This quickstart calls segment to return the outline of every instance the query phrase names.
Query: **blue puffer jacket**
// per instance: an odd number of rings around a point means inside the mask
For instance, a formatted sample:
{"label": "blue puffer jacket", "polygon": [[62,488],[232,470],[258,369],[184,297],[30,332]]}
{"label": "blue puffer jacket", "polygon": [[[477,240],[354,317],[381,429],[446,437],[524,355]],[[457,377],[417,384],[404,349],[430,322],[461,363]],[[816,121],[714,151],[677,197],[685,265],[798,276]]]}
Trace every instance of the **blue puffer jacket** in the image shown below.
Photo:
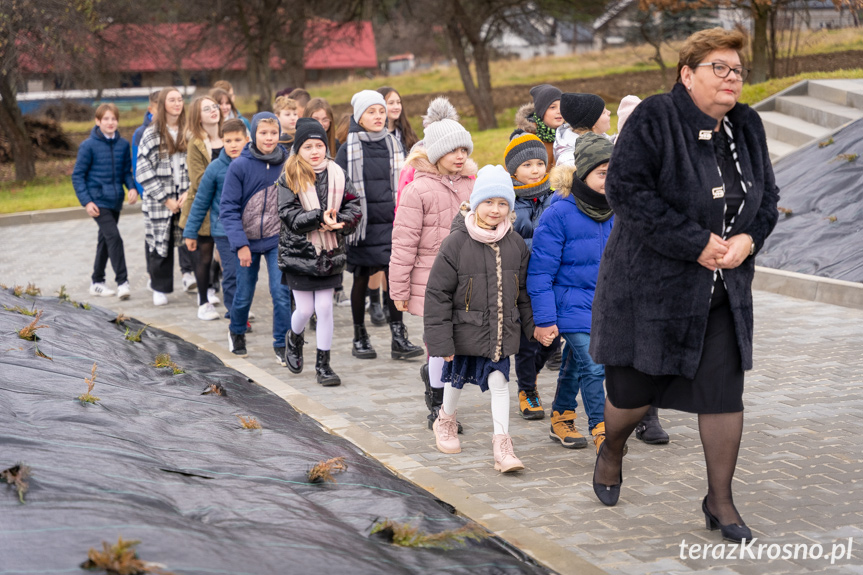
{"label": "blue puffer jacket", "polygon": [[[392,250],[392,234],[395,216],[395,195],[392,190],[391,175],[391,159],[388,145],[384,139],[376,142],[362,142],[364,192],[365,196],[366,211],[363,217],[367,218],[365,238],[356,245],[349,245],[347,259],[349,265],[359,266],[380,267],[388,266]],[[350,169],[347,164],[347,144],[343,144],[337,154],[335,161],[350,176]],[[351,118],[350,125],[350,132],[360,132],[364,129]]]}
{"label": "blue puffer jacket", "polygon": [[197,239],[199,230],[208,211],[210,215],[211,236],[218,237],[225,237],[226,233],[220,218],[220,206],[225,176],[232,161],[223,148],[219,156],[207,166],[199,184],[183,233],[183,238]]}
{"label": "blue puffer jacket", "polygon": [[[532,303],[535,324],[540,327],[556,325],[561,333],[590,333],[591,321],[591,311],[602,254],[612,229],[613,217],[602,223],[595,221],[583,213],[577,206],[573,194],[563,198],[554,193],[551,204],[543,214],[533,236],[535,241],[528,269],[527,288]],[[584,183],[576,179],[576,185]]]}
{"label": "blue puffer jacket", "polygon": [[124,185],[129,189],[135,189],[135,183],[133,179],[129,142],[117,134],[110,140],[104,136],[98,126],[92,129],[90,136],[80,145],[72,177],[73,186],[82,207],[93,201],[100,208],[120,211],[125,198]]}
{"label": "blue puffer jacket", "polygon": [[247,245],[253,253],[264,253],[277,248],[281,223],[278,212],[278,195],[277,182],[289,153],[280,145],[276,146],[274,159],[270,161],[259,159],[257,150],[254,137],[259,121],[265,118],[277,120],[276,116],[268,112],[264,112],[254,115],[252,123],[252,140],[243,150],[240,157],[232,161],[225,175],[220,204],[220,218],[225,234],[229,240],[232,250],[237,251]]}
{"label": "blue puffer jacket", "polygon": [[534,199],[516,198],[514,210],[516,214],[516,220],[513,226],[514,230],[523,238],[529,250],[532,250],[532,243],[535,231],[541,216],[550,205],[552,200],[553,192],[549,192]]}

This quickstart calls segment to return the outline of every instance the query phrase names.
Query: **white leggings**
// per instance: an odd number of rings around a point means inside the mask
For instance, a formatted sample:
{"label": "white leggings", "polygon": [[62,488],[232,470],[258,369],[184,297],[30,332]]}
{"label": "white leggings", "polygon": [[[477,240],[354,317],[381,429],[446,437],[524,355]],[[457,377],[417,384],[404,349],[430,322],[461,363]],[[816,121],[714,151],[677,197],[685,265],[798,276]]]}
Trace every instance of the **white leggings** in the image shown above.
{"label": "white leggings", "polygon": [[[509,414],[509,392],[508,383],[503,373],[495,370],[488,376],[488,385],[491,396],[491,407],[493,422],[494,434],[508,434]],[[462,390],[447,384],[444,388],[444,395],[442,408],[445,413],[449,415],[455,414]]]}
{"label": "white leggings", "polygon": [[433,388],[443,388],[445,383],[441,381],[443,366],[444,368],[445,361],[442,357],[438,357],[428,356],[430,386]]}
{"label": "white leggings", "polygon": [[294,333],[299,334],[303,332],[313,314],[317,314],[317,326],[316,331],[317,349],[328,352],[331,348],[334,327],[333,310],[333,289],[323,289],[325,290],[307,291],[292,290],[296,304],[296,308],[291,318],[291,328]]}

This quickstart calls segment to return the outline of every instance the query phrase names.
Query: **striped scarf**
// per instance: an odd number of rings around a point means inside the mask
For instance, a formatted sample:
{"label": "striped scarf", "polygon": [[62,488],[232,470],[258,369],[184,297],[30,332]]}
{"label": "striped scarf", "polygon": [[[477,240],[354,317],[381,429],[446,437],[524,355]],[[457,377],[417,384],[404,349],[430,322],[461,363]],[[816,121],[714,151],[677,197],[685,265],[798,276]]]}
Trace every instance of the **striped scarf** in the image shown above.
{"label": "striped scarf", "polygon": [[385,128],[378,132],[370,132],[363,130],[349,133],[347,139],[347,171],[354,186],[355,194],[360,200],[362,217],[355,231],[347,237],[348,245],[357,245],[365,239],[368,220],[368,210],[363,173],[363,142],[376,142],[385,139],[389,152],[391,189],[394,203],[396,202],[400,173],[404,164],[405,157],[401,145],[389,131]]}
{"label": "striped scarf", "polygon": [[[327,204],[325,209],[335,209],[337,213],[341,206],[345,190],[345,173],[335,162],[328,160],[323,165],[315,169],[316,174],[326,170],[328,179]],[[338,247],[338,237],[334,232],[317,229],[307,234],[307,239],[315,248],[316,255],[320,255],[322,251],[331,251]],[[322,209],[315,182],[305,190],[301,191],[297,194],[303,207],[307,212]]]}

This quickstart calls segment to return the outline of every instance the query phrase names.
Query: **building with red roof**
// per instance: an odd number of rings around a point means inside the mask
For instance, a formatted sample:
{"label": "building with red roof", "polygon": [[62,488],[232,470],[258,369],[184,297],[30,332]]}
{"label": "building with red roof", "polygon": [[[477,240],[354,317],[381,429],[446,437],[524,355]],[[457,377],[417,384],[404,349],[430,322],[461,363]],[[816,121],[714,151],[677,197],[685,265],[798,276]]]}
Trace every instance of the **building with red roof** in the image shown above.
{"label": "building with red roof", "polygon": [[[232,41],[232,34],[211,34],[205,25],[193,23],[132,25],[109,26],[93,38],[85,54],[76,56],[92,59],[93,75],[69,75],[68,66],[58,65],[57,58],[41,59],[38,50],[28,48],[26,40],[19,41],[21,71],[25,86],[20,87],[22,92],[58,89],[141,87],[172,85],[192,85],[209,86],[217,80],[229,80],[237,93],[250,93],[247,77],[247,57],[243,47]],[[307,24],[304,66],[307,80],[313,82],[336,81],[357,73],[377,73],[378,65],[372,22],[365,21],[341,25],[328,20],[313,20]],[[273,87],[279,89],[288,85],[287,67],[275,46],[270,48],[269,67]]]}

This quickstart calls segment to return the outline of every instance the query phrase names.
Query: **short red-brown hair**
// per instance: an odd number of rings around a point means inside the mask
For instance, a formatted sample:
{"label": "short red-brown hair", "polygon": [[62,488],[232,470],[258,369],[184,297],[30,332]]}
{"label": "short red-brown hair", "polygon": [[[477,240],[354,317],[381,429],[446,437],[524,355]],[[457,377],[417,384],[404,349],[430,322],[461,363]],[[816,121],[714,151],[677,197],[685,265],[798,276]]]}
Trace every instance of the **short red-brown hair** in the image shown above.
{"label": "short red-brown hair", "polygon": [[744,33],[736,29],[730,30],[717,27],[696,32],[688,37],[680,51],[679,55],[677,83],[681,81],[681,71],[683,67],[687,66],[694,70],[695,66],[701,63],[712,51],[729,49],[735,50],[743,61],[742,50],[746,47],[747,39]]}
{"label": "short red-brown hair", "polygon": [[95,119],[101,120],[106,112],[110,111],[115,117],[119,122],[119,110],[117,106],[112,102],[100,104],[97,108],[95,112]]}

